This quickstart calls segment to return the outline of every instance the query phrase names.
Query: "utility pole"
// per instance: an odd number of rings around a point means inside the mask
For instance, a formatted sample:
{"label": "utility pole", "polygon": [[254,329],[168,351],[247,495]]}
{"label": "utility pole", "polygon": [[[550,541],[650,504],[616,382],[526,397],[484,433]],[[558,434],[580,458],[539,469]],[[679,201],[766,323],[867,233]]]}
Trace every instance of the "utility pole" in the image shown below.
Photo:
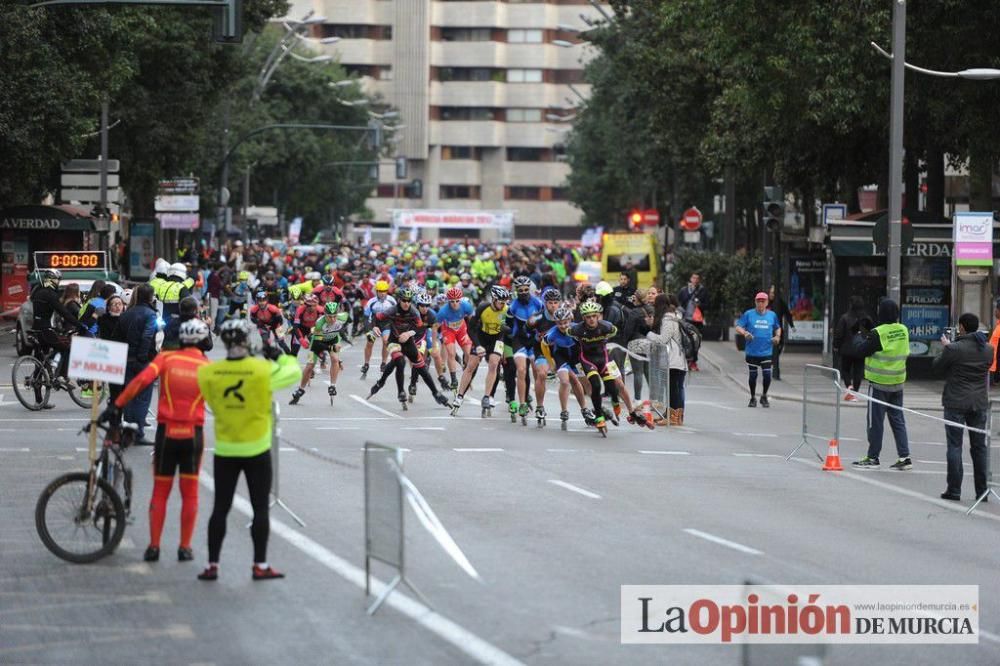
{"label": "utility pole", "polygon": [[110,212],[108,208],[108,148],[109,139],[108,135],[109,113],[109,103],[106,93],[102,100],[101,108],[100,135],[100,173],[99,188],[100,226],[102,230],[99,234],[98,250],[108,250],[109,245],[110,221]]}
{"label": "utility pole", "polygon": [[889,234],[887,264],[887,296],[900,304],[901,278],[902,187],[903,169],[903,133],[904,117],[903,113],[905,52],[906,0],[893,0],[893,22],[891,88],[890,144],[889,167],[889,195],[888,226]]}

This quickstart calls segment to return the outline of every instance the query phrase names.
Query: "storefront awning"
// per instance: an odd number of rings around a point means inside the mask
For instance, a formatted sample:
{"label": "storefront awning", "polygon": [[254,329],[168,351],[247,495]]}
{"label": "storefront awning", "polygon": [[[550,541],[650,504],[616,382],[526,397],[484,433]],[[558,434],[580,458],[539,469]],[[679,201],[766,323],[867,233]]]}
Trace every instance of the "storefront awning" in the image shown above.
{"label": "storefront awning", "polygon": [[66,205],[51,206],[39,205],[26,205],[8,208],[0,211],[0,229],[10,229],[30,231],[48,231],[59,230],[82,231],[95,231],[94,223],[89,211],[83,208]]}

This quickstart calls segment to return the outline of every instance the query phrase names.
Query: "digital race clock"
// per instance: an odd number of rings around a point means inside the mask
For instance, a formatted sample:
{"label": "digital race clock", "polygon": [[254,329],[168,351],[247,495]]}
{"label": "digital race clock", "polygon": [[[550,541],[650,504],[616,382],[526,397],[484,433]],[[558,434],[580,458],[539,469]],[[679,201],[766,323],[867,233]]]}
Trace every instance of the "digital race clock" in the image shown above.
{"label": "digital race clock", "polygon": [[63,270],[105,270],[107,266],[106,253],[101,251],[63,251],[41,252],[34,253],[36,269],[42,269],[49,268]]}

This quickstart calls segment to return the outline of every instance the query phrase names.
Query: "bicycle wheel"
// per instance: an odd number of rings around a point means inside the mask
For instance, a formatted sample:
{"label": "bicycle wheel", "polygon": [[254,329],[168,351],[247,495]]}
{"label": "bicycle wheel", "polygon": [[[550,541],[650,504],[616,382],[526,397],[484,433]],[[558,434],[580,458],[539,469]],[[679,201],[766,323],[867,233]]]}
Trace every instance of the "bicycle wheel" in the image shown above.
{"label": "bicycle wheel", "polygon": [[113,552],[123,538],[126,522],[125,511],[121,499],[111,486],[101,479],[97,479],[91,511],[85,511],[89,479],[89,474],[85,472],[76,472],[63,475],[50,483],[41,494],[36,505],[35,515],[36,529],[44,545],[57,557],[73,563],[92,563]]}
{"label": "bicycle wheel", "polygon": [[33,356],[22,356],[15,361],[12,372],[12,383],[15,395],[20,403],[26,408],[33,411],[41,410],[48,401],[51,390],[51,378],[47,369],[43,363]]}

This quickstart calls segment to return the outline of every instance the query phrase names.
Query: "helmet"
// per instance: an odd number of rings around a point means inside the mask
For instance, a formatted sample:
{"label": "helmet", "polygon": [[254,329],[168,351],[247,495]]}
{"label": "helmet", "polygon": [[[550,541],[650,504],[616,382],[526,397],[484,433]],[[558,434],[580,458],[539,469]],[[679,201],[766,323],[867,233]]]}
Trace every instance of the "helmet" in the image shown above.
{"label": "helmet", "polygon": [[158,258],[155,263],[154,273],[159,274],[167,274],[170,267],[169,262],[162,258]]}
{"label": "helmet", "polygon": [[604,281],[600,281],[595,287],[595,293],[599,296],[603,296],[611,294],[613,290],[612,286],[608,282]]}
{"label": "helmet", "polygon": [[563,306],[558,308],[555,312],[553,316],[556,321],[560,321],[571,320],[573,317],[573,313],[571,309],[567,307]]}
{"label": "helmet", "polygon": [[530,290],[533,284],[529,277],[525,276],[519,276],[514,279],[512,285],[516,291],[521,291],[525,289],[529,289]]}
{"label": "helmet", "polygon": [[181,323],[179,330],[179,336],[180,342],[184,345],[196,345],[207,339],[210,334],[209,328],[205,322],[198,318],[194,318]]}
{"label": "helmet", "polygon": [[494,300],[510,300],[510,293],[505,287],[498,285],[494,285],[491,289],[491,295]]}
{"label": "helmet", "polygon": [[318,303],[318,297],[311,293],[304,296],[304,303],[307,305],[314,305]]}
{"label": "helmet", "polygon": [[598,303],[592,301],[588,301],[580,304],[580,311],[581,315],[601,314],[603,311],[603,307]]}
{"label": "helmet", "polygon": [[419,294],[415,297],[415,301],[418,306],[431,306],[433,301],[430,295],[425,292]]}
{"label": "helmet", "polygon": [[353,281],[353,275],[349,272],[346,272],[342,273],[342,278],[344,282],[348,283]]}
{"label": "helmet", "polygon": [[544,301],[549,302],[557,302],[562,300],[561,295],[557,289],[550,287],[543,292],[543,297]]}
{"label": "helmet", "polygon": [[262,290],[255,293],[255,300],[259,301],[263,300],[267,300],[268,296],[267,292]]}
{"label": "helmet", "polygon": [[458,284],[459,280],[459,279],[458,275],[454,275],[454,274],[449,277],[448,282],[449,284],[453,285]]}
{"label": "helmet", "polygon": [[276,276],[274,272],[275,271],[269,270],[265,273],[264,278],[266,280],[272,280],[276,279]]}
{"label": "helmet", "polygon": [[396,297],[397,301],[411,301],[414,296],[413,290],[407,288],[403,288],[397,292]]}
{"label": "helmet", "polygon": [[427,280],[426,281],[426,287],[428,290],[437,289],[439,285],[438,286],[438,281],[434,279],[429,279]]}
{"label": "helmet", "polygon": [[460,288],[452,287],[447,290],[446,295],[447,300],[458,300],[462,298],[464,294]]}
{"label": "helmet", "polygon": [[39,271],[39,280],[42,285],[46,287],[57,288],[62,276],[60,271],[56,269],[44,269]]}
{"label": "helmet", "polygon": [[235,346],[249,346],[250,326],[246,319],[231,319],[223,323],[220,333],[220,337],[225,346],[228,348]]}
{"label": "helmet", "polygon": [[328,286],[332,285],[334,281],[333,275],[328,274],[324,274],[321,279],[323,285]]}
{"label": "helmet", "polygon": [[330,301],[325,304],[324,309],[325,314],[333,315],[336,314],[339,308],[339,304],[335,301]]}
{"label": "helmet", "polygon": [[381,292],[387,292],[389,288],[388,282],[384,280],[377,280],[375,287],[376,291]]}
{"label": "helmet", "polygon": [[250,273],[247,271],[243,270],[238,273],[238,280],[242,282],[248,281],[250,277]]}
{"label": "helmet", "polygon": [[467,281],[472,279],[470,274],[468,272],[464,272],[460,275],[460,279],[463,281]]}
{"label": "helmet", "polygon": [[187,279],[187,270],[186,266],[182,263],[178,262],[170,265],[169,267],[168,274],[169,277],[179,277],[183,279]]}

